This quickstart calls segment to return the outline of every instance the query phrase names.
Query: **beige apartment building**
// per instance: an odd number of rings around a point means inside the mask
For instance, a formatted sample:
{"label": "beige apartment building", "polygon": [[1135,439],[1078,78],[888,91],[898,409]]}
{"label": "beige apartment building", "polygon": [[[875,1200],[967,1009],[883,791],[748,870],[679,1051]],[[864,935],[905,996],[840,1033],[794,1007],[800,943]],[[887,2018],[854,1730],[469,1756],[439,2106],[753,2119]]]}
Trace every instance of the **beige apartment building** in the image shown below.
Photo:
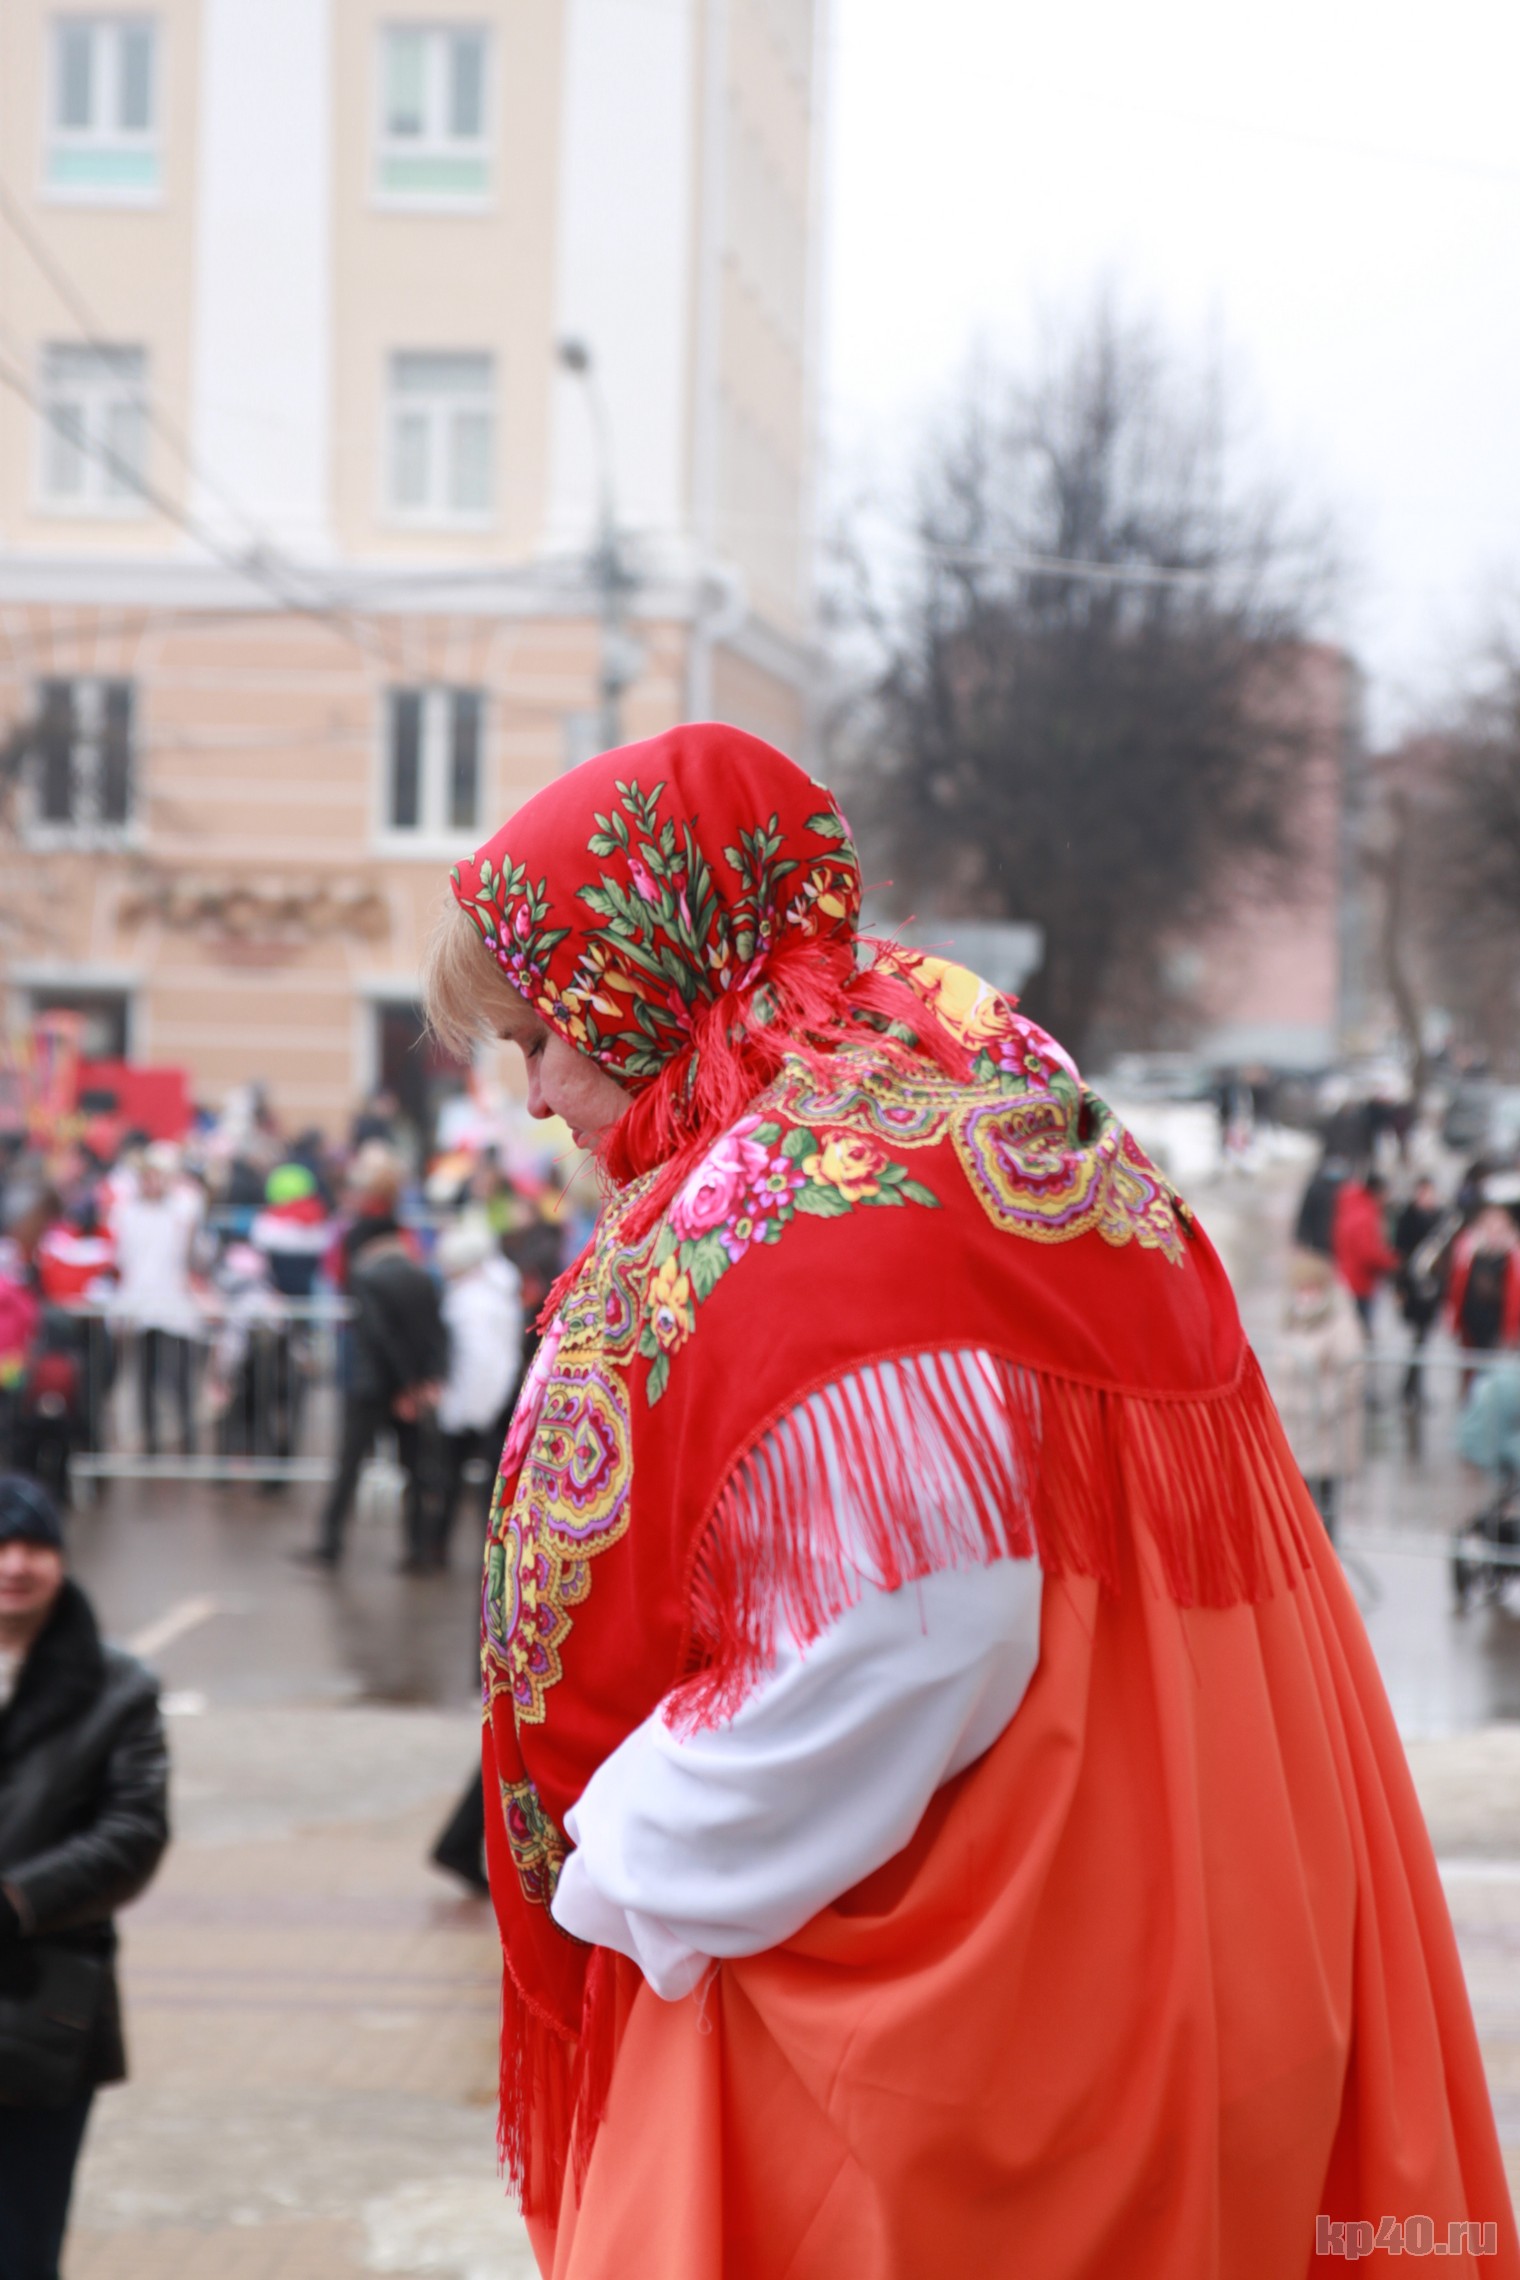
{"label": "beige apartment building", "polygon": [[14,777],[0,837],[0,962],[12,1030],[49,1005],[81,1010],[90,1053],[186,1067],[203,1101],[261,1077],[285,1120],[336,1128],[382,1076],[418,1094],[417,956],[447,868],[538,786],[601,742],[611,717],[629,739],[689,717],[726,716],[806,754],[816,667],[809,623],[825,0],[154,0],[123,8],[12,0],[0,5],[0,737]]}

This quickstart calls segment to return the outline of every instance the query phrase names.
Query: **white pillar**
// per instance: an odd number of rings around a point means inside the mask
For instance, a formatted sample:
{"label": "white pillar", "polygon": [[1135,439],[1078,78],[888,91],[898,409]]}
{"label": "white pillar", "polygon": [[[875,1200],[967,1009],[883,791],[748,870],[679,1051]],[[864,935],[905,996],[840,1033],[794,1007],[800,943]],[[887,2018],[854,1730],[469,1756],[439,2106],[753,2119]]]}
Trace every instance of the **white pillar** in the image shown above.
{"label": "white pillar", "polygon": [[191,440],[203,481],[194,500],[196,514],[233,544],[248,545],[248,530],[219,493],[226,492],[277,545],[308,557],[330,551],[332,86],[330,0],[203,0]]}
{"label": "white pillar", "polygon": [[[580,338],[591,352],[610,417],[619,523],[627,532],[648,534],[666,562],[688,527],[687,463],[693,227],[695,0],[566,0],[564,82],[558,214],[556,338]],[[591,544],[598,510],[595,457],[585,392],[572,376],[555,381],[545,547],[557,551]]]}

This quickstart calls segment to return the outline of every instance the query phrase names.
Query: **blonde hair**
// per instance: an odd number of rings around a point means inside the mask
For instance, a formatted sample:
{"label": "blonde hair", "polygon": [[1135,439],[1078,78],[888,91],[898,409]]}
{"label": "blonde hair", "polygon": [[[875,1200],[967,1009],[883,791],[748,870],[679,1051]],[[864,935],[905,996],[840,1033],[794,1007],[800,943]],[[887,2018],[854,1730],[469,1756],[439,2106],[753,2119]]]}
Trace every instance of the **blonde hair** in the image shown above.
{"label": "blonde hair", "polygon": [[521,1015],[525,1001],[508,983],[469,916],[450,895],[441,906],[423,955],[421,982],[423,999],[430,1030],[448,1050],[465,1057],[482,1038],[499,1038],[509,1017]]}

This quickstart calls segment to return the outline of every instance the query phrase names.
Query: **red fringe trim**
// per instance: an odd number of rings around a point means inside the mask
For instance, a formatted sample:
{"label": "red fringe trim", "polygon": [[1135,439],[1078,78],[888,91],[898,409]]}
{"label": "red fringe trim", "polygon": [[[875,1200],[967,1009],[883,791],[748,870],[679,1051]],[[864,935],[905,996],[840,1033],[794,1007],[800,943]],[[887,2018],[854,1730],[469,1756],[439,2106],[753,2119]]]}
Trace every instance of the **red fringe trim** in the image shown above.
{"label": "red fringe trim", "polygon": [[588,1949],[580,2032],[574,2040],[520,1993],[508,1962],[503,1963],[497,2148],[499,2163],[524,2214],[552,2214],[559,2209],[567,2175],[572,2171],[579,2192],[606,2106],[621,2027],[618,1987],[620,1958],[610,1949]]}
{"label": "red fringe trim", "polygon": [[[691,1596],[690,1676],[671,1699],[677,1728],[688,1732],[730,1717],[771,1662],[781,1622],[804,1646],[871,1588],[892,1588],[947,1569],[1036,1554],[1047,1577],[1082,1574],[1117,1592],[1127,1543],[1153,1555],[1161,1585],[1178,1605],[1219,1607],[1266,1598],[1309,1565],[1309,1529],[1318,1525],[1255,1357],[1245,1348],[1235,1381],[1210,1393],[1160,1398],[1047,1375],[972,1349],[880,1357],[811,1392],[761,1433],[730,1477],[698,1542]],[[589,1949],[579,2034],[572,2038],[504,1973],[498,2154],[526,2213],[557,2212],[568,2177],[579,2192],[605,2107],[636,1968],[608,1949]]]}
{"label": "red fringe trim", "polygon": [[805,1646],[873,1585],[890,1590],[944,1569],[1036,1554],[1046,1575],[1085,1574],[1110,1594],[1118,1589],[1122,1538],[1153,1549],[1165,1591],[1181,1606],[1222,1606],[1265,1598],[1309,1562],[1305,1492],[1255,1357],[1246,1348],[1236,1381],[1208,1394],[1166,1398],[1120,1392],[1035,1372],[1000,1357],[989,1365],[971,1352],[923,1353],[873,1363],[814,1392],[770,1425],[729,1478],[696,1551],[688,1664],[698,1664],[675,1697],[677,1730],[690,1731],[730,1717],[771,1663],[781,1623]]}

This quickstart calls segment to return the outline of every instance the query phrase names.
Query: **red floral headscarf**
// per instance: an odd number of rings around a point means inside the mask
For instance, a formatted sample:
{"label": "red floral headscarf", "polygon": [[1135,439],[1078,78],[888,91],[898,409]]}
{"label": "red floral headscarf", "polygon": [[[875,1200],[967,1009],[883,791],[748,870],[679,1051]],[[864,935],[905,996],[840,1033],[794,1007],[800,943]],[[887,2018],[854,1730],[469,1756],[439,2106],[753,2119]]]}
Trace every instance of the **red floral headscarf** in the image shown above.
{"label": "red floral headscarf", "polygon": [[925,1002],[856,932],[860,903],[859,865],[848,826],[832,796],[772,745],[729,725],[691,724],[591,759],[533,797],[472,859],[452,872],[453,891],[509,982],[553,1029],[608,1070],[636,1097],[601,1150],[604,1167],[619,1182],[663,1164],[669,1171],[647,1199],[653,1212],[701,1151],[777,1072],[784,1051],[825,1052],[861,1037],[860,1020],[869,1020],[889,1058],[917,1049],[961,1075],[970,1063]]}
{"label": "red floral headscarf", "polygon": [[832,796],[777,750],[753,736],[720,724],[698,724],[600,755],[537,794],[468,862],[452,872],[453,890],[508,980],[553,1028],[636,1091],[693,1042],[703,1007],[754,987],[778,946],[820,938],[852,943],[859,910],[859,869],[847,824]]}

